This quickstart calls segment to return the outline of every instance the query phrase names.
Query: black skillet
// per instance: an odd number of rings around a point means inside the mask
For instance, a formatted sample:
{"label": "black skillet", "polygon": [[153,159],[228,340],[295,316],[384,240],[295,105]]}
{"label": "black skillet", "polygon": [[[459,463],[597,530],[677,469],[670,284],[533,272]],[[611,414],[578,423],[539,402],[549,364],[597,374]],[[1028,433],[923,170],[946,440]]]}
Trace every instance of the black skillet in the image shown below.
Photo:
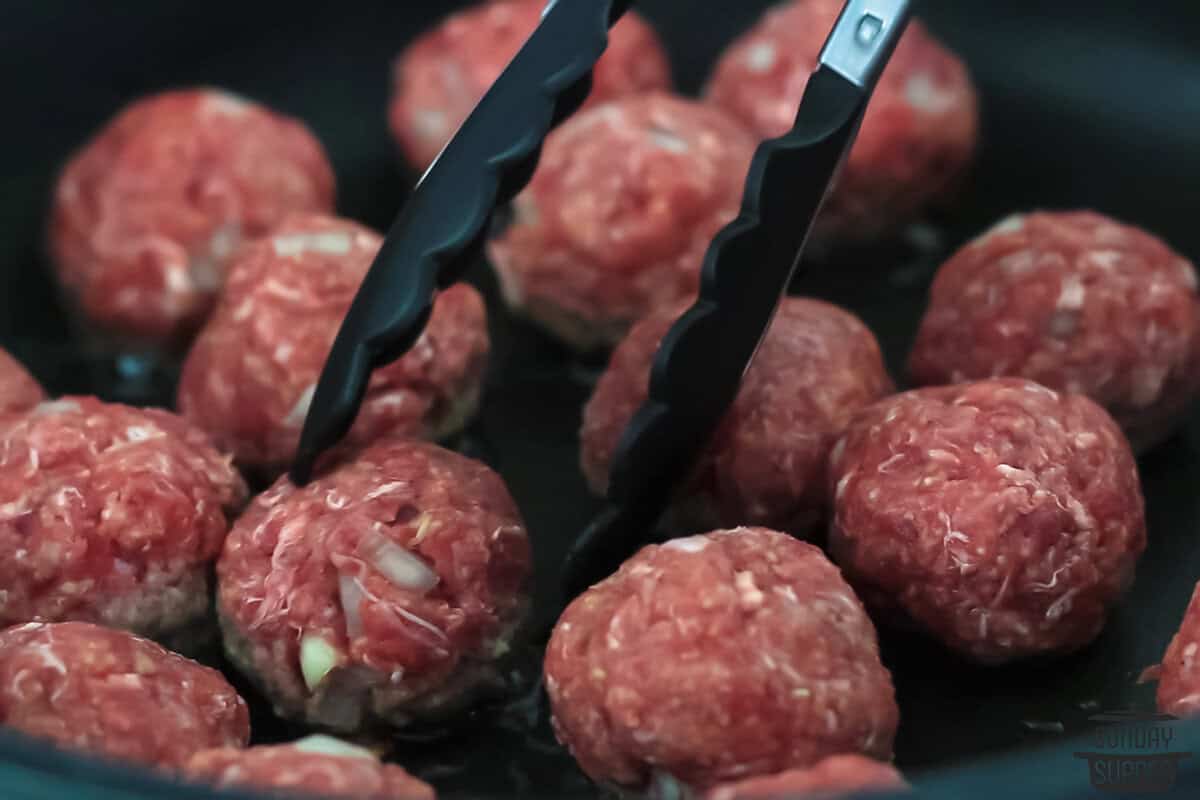
{"label": "black skillet", "polygon": [[[52,391],[95,391],[110,397],[163,402],[171,398],[171,365],[132,380],[108,363],[89,384],[46,277],[41,242],[49,188],[61,160],[118,106],[144,92],[179,84],[216,82],[308,119],[330,150],[340,177],[340,211],[381,228],[387,226],[414,176],[399,176],[381,117],[387,94],[387,63],[401,45],[456,4],[346,0],[334,12],[316,0],[184,3],[137,0],[112,5],[43,0],[8,4],[0,30],[0,69],[8,76],[0,179],[0,342],[28,361]],[[1134,3],[1124,0],[925,0],[917,11],[970,65],[984,97],[984,143],[974,181],[960,204],[934,220],[945,250],[1012,210],[1041,206],[1097,208],[1158,232],[1194,260],[1200,260],[1200,226],[1196,226],[1200,117],[1200,6],[1187,0]],[[1200,418],[1179,436],[1141,460],[1152,539],[1133,590],[1098,643],[1069,660],[988,671],[956,663],[935,647],[908,638],[884,641],[904,712],[897,761],[927,798],[1027,798],[1070,799],[1098,796],[1076,751],[1090,749],[1088,718],[1100,710],[1152,707],[1152,688],[1135,684],[1141,668],[1160,658],[1200,571]],[[549,618],[557,586],[554,576],[570,539],[600,507],[588,495],[576,468],[578,413],[589,391],[576,364],[542,336],[502,314],[489,272],[480,265],[467,274],[492,299],[495,351],[487,405],[471,439],[511,485],[536,537],[541,614]],[[544,750],[549,740],[543,721],[528,727],[515,716],[482,713],[449,741],[406,746],[405,763],[438,783],[445,797],[593,797],[567,755]],[[921,257],[903,243],[862,253],[842,253],[836,263],[808,271],[797,289],[848,305],[875,329],[898,376],[938,253]],[[0,792],[6,799],[88,797],[109,800],[210,796],[163,786],[150,775],[71,758],[12,737],[0,736]],[[664,34],[682,87],[697,90],[719,49],[766,8],[766,0],[721,1],[644,0],[639,6]],[[289,736],[258,704],[255,722],[265,738]],[[1175,749],[1200,754],[1200,736],[1193,726],[1178,731]],[[1175,795],[1200,797],[1197,757]]]}

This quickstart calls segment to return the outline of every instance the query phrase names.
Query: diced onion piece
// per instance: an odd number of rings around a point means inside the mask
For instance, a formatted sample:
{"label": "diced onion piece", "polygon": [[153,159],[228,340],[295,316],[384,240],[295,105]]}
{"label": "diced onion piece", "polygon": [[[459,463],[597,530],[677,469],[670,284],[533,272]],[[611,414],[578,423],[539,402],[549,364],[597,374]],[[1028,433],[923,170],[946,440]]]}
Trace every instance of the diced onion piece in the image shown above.
{"label": "diced onion piece", "polygon": [[357,578],[347,575],[339,575],[339,589],[340,601],[346,623],[347,638],[352,641],[360,637],[363,633],[363,626],[361,616],[361,605],[366,596]]}
{"label": "diced onion piece", "polygon": [[378,761],[377,756],[372,751],[331,736],[320,734],[313,734],[293,743],[294,748],[303,752],[332,756],[363,758]]}
{"label": "diced onion piece", "polygon": [[34,416],[41,416],[52,415],[62,413],[74,413],[81,412],[82,408],[77,402],[70,400],[51,400],[44,401],[34,408],[33,412]]}
{"label": "diced onion piece", "polygon": [[378,531],[370,531],[362,538],[361,549],[364,559],[397,587],[423,594],[428,592],[439,582],[439,578],[420,557],[392,541]]}
{"label": "diced onion piece", "polygon": [[703,536],[690,536],[692,537],[680,538],[671,540],[662,545],[662,549],[679,551],[689,553],[698,553],[703,551],[708,546],[709,540]]}
{"label": "diced onion piece", "polygon": [[276,236],[271,241],[275,254],[280,257],[298,257],[307,252],[313,252],[330,255],[345,255],[351,251],[353,244],[351,235],[341,232],[327,232],[304,233]]}
{"label": "diced onion piece", "polygon": [[302,675],[309,690],[315,690],[325,679],[342,661],[342,654],[337,648],[321,636],[303,636],[300,643],[300,663]]}
{"label": "diced onion piece", "polygon": [[652,772],[651,783],[652,788],[649,794],[661,800],[681,800],[692,793],[686,789],[683,783],[665,770],[656,769]]}
{"label": "diced onion piece", "polygon": [[492,653],[493,657],[498,658],[502,657],[508,654],[512,650],[510,642],[507,638],[502,637],[492,642]]}

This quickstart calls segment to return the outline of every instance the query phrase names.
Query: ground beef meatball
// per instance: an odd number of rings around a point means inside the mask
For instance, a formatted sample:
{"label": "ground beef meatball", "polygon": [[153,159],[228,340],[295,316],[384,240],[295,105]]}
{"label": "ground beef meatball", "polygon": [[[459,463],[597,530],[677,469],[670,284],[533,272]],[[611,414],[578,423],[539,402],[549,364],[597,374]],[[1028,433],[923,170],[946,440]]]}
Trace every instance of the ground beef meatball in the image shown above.
{"label": "ground beef meatball", "polygon": [[[232,261],[228,282],[218,308],[201,333],[185,362],[178,395],[180,413],[212,435],[217,443],[233,452],[239,464],[274,479],[293,458],[316,384],[345,315],[383,240],[378,234],[353,222],[319,215],[299,215],[288,218],[268,236],[243,247]],[[355,448],[389,434],[438,439],[459,432],[477,408],[489,347],[486,311],[481,295],[467,284],[457,284],[438,294],[431,319],[417,342],[403,358],[374,372],[361,411],[344,445]]]}
{"label": "ground beef meatball", "polygon": [[[876,340],[868,328],[852,314],[828,303],[810,299],[786,298],[742,383],[737,399],[673,507],[669,528],[688,532],[741,524],[765,525],[801,536],[823,517],[826,507],[826,462],[830,448],[854,412],[893,391]],[[615,352],[585,411],[582,432],[582,466],[592,488],[599,494],[605,493],[614,450],[627,424],[646,398],[651,365],[662,337],[685,307],[677,306],[658,310],[636,325]]]}
{"label": "ground beef meatball", "polygon": [[1113,413],[1137,449],[1144,449],[1169,435],[1200,393],[1200,301],[1194,266],[1153,236],[1092,212],[1017,214],[957,252],[939,271],[910,361],[911,377],[920,384],[939,384],[1004,375],[1029,378],[1053,389],[1086,394]]}
{"label": "ground beef meatball", "polygon": [[1179,717],[1191,717],[1200,715],[1200,660],[1197,656],[1200,649],[1200,585],[1198,585],[1183,618],[1179,630],[1170,643],[1158,671],[1157,703],[1159,711]]}
{"label": "ground beef meatball", "polygon": [[48,739],[57,745],[108,757],[173,769],[181,767],[192,754],[209,747],[244,747],[250,735],[247,705],[219,672],[180,656],[134,634],[85,623],[30,623],[0,631],[0,723],[34,737]]}
{"label": "ground beef meatball", "polygon": [[810,766],[829,755],[853,751],[881,758],[890,757],[898,716],[890,675],[880,662],[874,628],[852,590],[818,548],[764,528],[743,528],[692,537],[644,548],[611,577],[588,590],[567,608],[554,630],[545,658],[545,677],[556,733],[592,779],[640,790],[663,774],[700,792],[723,782]]}
{"label": "ground beef meatball", "polygon": [[[929,203],[958,185],[971,159],[978,140],[977,96],[963,62],[936,41],[919,21],[911,22],[873,95],[859,137],[817,224],[816,235],[819,239],[873,239],[920,215]],[[744,122],[761,138],[779,136],[792,127],[808,79],[817,68],[819,54],[843,7],[843,0],[794,0],[768,12],[757,26],[734,42],[718,64],[707,91],[709,100]]]}
{"label": "ground beef meatball", "polygon": [[0,348],[0,414],[15,411],[23,411],[41,402],[45,396],[43,391],[34,378],[26,371],[24,367],[5,351]]}
{"label": "ground beef meatball", "polygon": [[594,107],[568,121],[548,138],[539,167],[528,187],[514,202],[514,222],[489,248],[507,303],[579,350],[615,345],[634,321],[655,309],[672,305],[696,293],[703,257],[713,236],[736,216],[755,143],[737,124],[718,110],[662,93],[652,93]]}
{"label": "ground beef meatball", "polygon": [[954,650],[981,662],[998,663],[1043,653],[1072,651],[1088,643],[1100,632],[1110,608],[1130,582],[1146,540],[1143,501],[1135,462],[1129,445],[1111,417],[1085,396],[1058,393],[1022,379],[1001,379],[947,387],[920,389],[891,397],[857,413],[831,454],[830,477],[835,512],[829,549],[868,604],[915,623]]}
{"label": "ground beef meatball", "polygon": [[[411,44],[395,62],[389,120],[392,133],[411,165],[421,169],[428,167],[537,26],[547,0],[491,0],[455,14]],[[670,68],[665,51],[653,29],[638,15],[629,11],[612,30],[605,54],[596,65],[589,102],[603,102],[630,94],[671,88]]]}
{"label": "ground beef meatball", "polygon": [[720,785],[709,792],[703,800],[833,800],[844,797],[861,797],[866,793],[893,792],[906,789],[907,785],[900,773],[891,765],[856,754],[829,756],[810,768],[797,769],[770,776],[753,778]]}
{"label": "ground beef meatball", "polygon": [[322,147],[302,123],[225,92],[204,89],[166,92],[135,101],[105,126],[66,166],[55,191],[50,240],[60,280],[84,315],[109,333],[174,345],[195,330],[209,310],[223,279],[226,262],[240,240],[259,235],[293,211],[329,211],[333,207],[334,175]]}
{"label": "ground beef meatball", "polygon": [[317,733],[288,745],[212,749],[197,753],[187,763],[185,773],[191,778],[211,783],[218,789],[242,788],[294,797],[296,793],[307,793],[329,798],[346,798],[350,800],[435,800],[434,790],[396,765],[382,763],[372,751]]}
{"label": "ground beef meatball", "polygon": [[42,404],[25,413],[0,416],[0,602],[0,624],[40,621],[82,620],[126,629],[186,648],[191,637],[209,624],[211,570],[229,527],[229,518],[245,503],[246,487],[227,457],[217,452],[204,434],[170,412],[104,403],[94,398],[70,397]]}
{"label": "ground beef meatball", "polygon": [[493,676],[496,659],[504,654],[527,605],[530,552],[524,524],[501,478],[483,464],[430,444],[399,439],[380,442],[299,490],[284,479],[257,499],[232,529],[218,565],[218,610],[231,662],[259,684],[281,715],[348,732],[438,715],[461,704]]}

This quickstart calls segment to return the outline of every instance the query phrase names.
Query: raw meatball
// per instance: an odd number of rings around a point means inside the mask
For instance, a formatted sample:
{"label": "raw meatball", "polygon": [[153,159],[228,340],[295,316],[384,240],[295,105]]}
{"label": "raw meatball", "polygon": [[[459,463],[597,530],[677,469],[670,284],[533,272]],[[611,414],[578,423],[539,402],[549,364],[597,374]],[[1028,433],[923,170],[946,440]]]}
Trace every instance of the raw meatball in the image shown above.
{"label": "raw meatball", "polygon": [[527,606],[530,551],[524,524],[501,478],[484,465],[434,445],[408,440],[391,440],[377,444],[300,490],[283,479],[255,501],[232,529],[218,565],[218,608],[230,660],[261,686],[281,715],[346,732],[438,715],[456,707],[494,677],[496,659],[505,653]]}
{"label": "raw meatball", "polygon": [[900,773],[891,765],[855,754],[829,756],[813,767],[793,770],[771,776],[752,778],[718,786],[706,795],[705,800],[833,800],[840,797],[861,797],[867,793],[890,792],[907,789],[907,785]]}
{"label": "raw meatball", "polygon": [[433,789],[398,766],[382,763],[372,751],[318,733],[287,745],[253,747],[248,749],[222,748],[199,752],[188,761],[184,772],[190,777],[212,783],[218,790],[242,787],[272,794],[281,793],[291,798],[296,793],[308,793],[330,798],[339,797],[355,800],[436,800]]}
{"label": "raw meatball", "polygon": [[868,603],[907,618],[958,652],[981,662],[998,663],[1042,653],[1071,651],[1086,645],[1099,633],[1112,606],[1130,582],[1146,540],[1143,499],[1132,451],[1113,419],[1087,397],[1057,393],[1027,380],[1000,379],[948,387],[920,389],[891,397],[857,413],[831,455],[830,477],[835,513],[830,535],[830,551]]}
{"label": "raw meatball", "polygon": [[1200,715],[1200,659],[1196,656],[1200,647],[1200,584],[1198,584],[1177,633],[1170,643],[1158,672],[1157,703],[1159,711],[1179,717],[1191,717]]}
{"label": "raw meatball", "polygon": [[0,723],[32,736],[51,740],[54,744],[112,758],[173,769],[181,767],[192,754],[210,747],[244,747],[250,735],[247,705],[220,673],[132,634],[86,623],[67,622],[54,624],[30,623],[0,631]]}
{"label": "raw meatball", "polygon": [[592,779],[638,790],[664,774],[698,791],[726,781],[811,766],[829,755],[850,751],[889,759],[898,718],[891,677],[880,662],[875,631],[860,602],[835,568],[817,548],[766,528],[740,528],[645,547],[611,577],[588,590],[567,608],[554,630],[545,658],[545,676],[557,735]]}
{"label": "raw meatball", "polygon": [[327,211],[333,207],[334,175],[322,147],[302,123],[225,92],[203,89],[166,92],[141,99],[119,113],[70,161],[56,186],[50,240],[61,283],[68,289],[83,315],[111,333],[175,345],[195,330],[207,314],[222,283],[226,261],[242,239],[259,235],[294,210]]}
{"label": "raw meatball", "polygon": [[[936,41],[921,23],[914,20],[906,31],[873,96],[856,143],[818,222],[816,234],[820,239],[873,239],[920,215],[930,203],[957,186],[971,161],[978,139],[977,96],[963,62]],[[733,44],[719,62],[707,91],[709,100],[749,126],[760,138],[779,136],[792,127],[807,81],[818,65],[819,54],[842,9],[844,0],[796,0],[769,11],[759,24]]]}
{"label": "raw meatball", "polygon": [[92,397],[70,397],[42,404],[25,413],[0,416],[0,587],[0,624],[41,621],[79,620],[103,624],[189,647],[189,637],[208,626],[210,606],[210,573],[229,527],[229,519],[245,501],[246,487],[228,458],[216,451],[204,434],[170,412],[104,403]]}
{"label": "raw meatball", "polygon": [[1003,375],[1029,378],[1054,389],[1088,395],[1114,415],[1137,449],[1144,449],[1169,435],[1200,392],[1200,303],[1194,266],[1153,236],[1092,212],[1038,213],[1010,217],[956,254],[938,273],[909,365],[913,379],[920,384],[948,383]]}
{"label": "raw meatball", "polygon": [[[829,449],[854,412],[893,391],[876,340],[868,328],[852,314],[827,303],[811,299],[786,298],[742,383],[737,399],[673,507],[670,528],[692,531],[742,524],[762,525],[802,535],[824,516],[826,508],[826,463]],[[606,491],[613,453],[626,425],[646,398],[651,365],[662,337],[684,309],[680,306],[659,310],[637,324],[615,353],[584,413],[582,433],[582,465],[592,489],[600,495]]]}
{"label": "raw meatball", "polygon": [[[232,261],[228,283],[215,313],[199,336],[184,365],[178,398],[181,413],[213,436],[219,444],[233,452],[239,464],[275,477],[291,462],[320,373],[344,317],[381,244],[380,235],[351,221],[316,215],[296,215],[285,220],[271,235],[243,247]],[[421,337],[403,358],[374,372],[363,406],[345,444],[359,447],[389,434],[438,439],[459,432],[476,410],[489,349],[485,304],[476,289],[459,283],[438,294],[431,319]]]}
{"label": "raw meatball", "polygon": [[25,410],[40,403],[45,397],[43,390],[25,368],[4,350],[0,348],[0,413]]}
{"label": "raw meatball", "polygon": [[[393,135],[411,164],[424,170],[436,157],[537,26],[547,0],[494,0],[455,14],[411,44],[394,64],[393,93],[389,110],[389,121]],[[590,102],[605,101],[631,94],[671,87],[670,68],[665,51],[653,29],[636,14],[629,11],[611,31],[608,49],[595,67]]]}
{"label": "raw meatball", "polygon": [[515,200],[513,224],[489,249],[507,302],[577,349],[587,350],[616,344],[635,321],[650,312],[696,294],[703,257],[713,236],[736,216],[755,142],[733,121],[716,109],[656,92],[598,106],[573,118],[548,137],[540,165],[529,187]]}

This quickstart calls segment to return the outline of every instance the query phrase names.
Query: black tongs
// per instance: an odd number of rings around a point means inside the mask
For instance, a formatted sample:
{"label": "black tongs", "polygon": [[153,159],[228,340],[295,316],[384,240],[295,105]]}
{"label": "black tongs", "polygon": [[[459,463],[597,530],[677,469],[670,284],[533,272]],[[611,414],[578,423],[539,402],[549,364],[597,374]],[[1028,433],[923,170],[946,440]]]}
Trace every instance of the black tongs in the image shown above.
{"label": "black tongs", "polygon": [[373,370],[399,358],[417,341],[429,318],[437,290],[455,283],[478,256],[495,210],[513,198],[531,179],[545,138],[551,129],[581,106],[591,88],[591,70],[606,48],[608,31],[630,6],[633,0],[551,0],[538,27],[432,165],[391,228],[342,325],[318,383],[305,423],[290,476],[299,486],[307,482],[320,455],[339,442],[355,421]]}
{"label": "black tongs", "polygon": [[[849,0],[821,55],[819,68],[810,80],[792,132],[761,145],[751,165],[740,216],[715,238],[704,261],[699,299],[665,336],[653,366],[648,400],[626,429],[614,458],[606,508],[580,537],[569,558],[565,586],[571,596],[608,574],[649,537],[672,494],[736,396],[742,378],[794,274],[807,236],[856,134],[871,93],[910,16],[910,0]],[[291,476],[299,485],[308,481],[317,458],[341,439],[356,417],[372,370],[399,357],[415,342],[428,319],[436,290],[454,282],[477,256],[494,210],[514,196],[530,179],[546,134],[583,103],[590,86],[590,71],[604,50],[608,29],[631,4],[631,0],[557,0],[548,6],[541,24],[423,178],[386,239],[341,328],[314,395]]]}
{"label": "black tongs", "polygon": [[646,542],[678,485],[735,399],[743,377],[795,273],[808,235],[840,168],[850,150],[872,92],[911,15],[910,0],[849,0],[820,56],[819,67],[809,81],[791,132],[762,144],[752,160],[739,217],[716,236],[705,257],[698,301],[676,322],[663,339],[651,371],[648,399],[626,428],[614,454],[606,507],[579,538],[568,558],[564,588],[569,599],[612,572],[640,545]]}

